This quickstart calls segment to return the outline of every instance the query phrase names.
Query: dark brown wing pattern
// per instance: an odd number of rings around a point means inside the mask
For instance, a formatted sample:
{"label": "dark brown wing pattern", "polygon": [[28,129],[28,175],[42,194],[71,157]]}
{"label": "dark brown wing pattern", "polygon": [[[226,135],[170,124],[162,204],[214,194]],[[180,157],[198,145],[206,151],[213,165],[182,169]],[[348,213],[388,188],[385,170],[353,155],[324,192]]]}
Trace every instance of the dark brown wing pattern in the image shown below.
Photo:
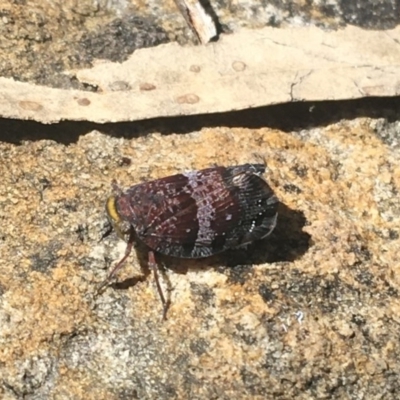
{"label": "dark brown wing pattern", "polygon": [[122,195],[131,206],[130,212],[119,212],[133,226],[138,238],[155,251],[172,256],[187,258],[197,258],[206,257],[266,236],[275,227],[277,200],[269,186],[260,175],[265,169],[263,165],[255,164],[248,164],[235,167],[218,167],[176,175],[135,186]]}

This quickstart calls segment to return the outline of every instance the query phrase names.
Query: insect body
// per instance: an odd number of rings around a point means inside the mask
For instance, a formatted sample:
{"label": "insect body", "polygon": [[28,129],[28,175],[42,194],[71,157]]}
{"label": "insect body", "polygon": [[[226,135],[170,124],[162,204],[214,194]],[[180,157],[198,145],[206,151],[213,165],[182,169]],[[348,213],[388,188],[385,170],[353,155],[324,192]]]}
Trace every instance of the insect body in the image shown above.
{"label": "insect body", "polygon": [[175,175],[136,185],[123,192],[115,187],[117,193],[107,199],[106,208],[109,218],[120,237],[129,234],[128,245],[124,256],[101,285],[102,288],[115,274],[129,255],[134,241],[143,242],[149,249],[149,265],[154,273],[159,293],[164,306],[164,318],[167,305],[158,281],[154,252],[180,258],[204,258],[237,247],[242,246],[263,238],[270,234],[276,225],[278,201],[272,190],[262,176],[265,171],[264,164],[246,164],[232,167],[215,167]]}

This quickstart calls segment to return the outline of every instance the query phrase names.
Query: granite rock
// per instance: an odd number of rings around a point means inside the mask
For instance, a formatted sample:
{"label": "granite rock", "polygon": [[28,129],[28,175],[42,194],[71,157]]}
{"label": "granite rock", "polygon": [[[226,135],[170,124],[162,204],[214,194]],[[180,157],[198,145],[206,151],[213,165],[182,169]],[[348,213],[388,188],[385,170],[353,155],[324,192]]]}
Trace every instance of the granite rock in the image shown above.
{"label": "granite rock", "polygon": [[[31,398],[121,399],[126,398],[350,398],[368,394],[368,398],[392,398],[398,389],[400,341],[398,325],[399,295],[398,263],[400,204],[397,194],[400,188],[399,148],[382,139],[383,124],[377,119],[360,118],[347,122],[288,133],[267,128],[253,129],[219,127],[207,128],[184,135],[154,133],[132,138],[115,137],[96,131],[80,136],[77,142],[68,145],[49,140],[27,141],[19,145],[3,142],[0,149],[2,155],[0,193],[1,208],[0,349],[1,396],[8,399]],[[140,271],[146,255],[133,253],[114,284],[97,296],[96,286],[125,251],[125,243],[112,234],[103,238],[108,226],[103,206],[114,178],[124,187],[185,170],[205,167],[216,164],[230,165],[261,160],[268,164],[266,176],[282,203],[277,228],[270,237],[247,248],[201,261],[163,259],[172,303],[166,322],[161,322],[161,306],[152,277]]]}

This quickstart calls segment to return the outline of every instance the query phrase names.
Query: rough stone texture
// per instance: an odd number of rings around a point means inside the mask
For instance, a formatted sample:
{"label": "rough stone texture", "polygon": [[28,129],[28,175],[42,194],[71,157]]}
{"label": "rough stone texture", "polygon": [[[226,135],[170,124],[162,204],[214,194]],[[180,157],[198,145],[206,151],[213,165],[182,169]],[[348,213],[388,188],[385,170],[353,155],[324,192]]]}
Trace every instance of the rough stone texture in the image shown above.
{"label": "rough stone texture", "polygon": [[[82,85],[63,73],[64,70],[87,67],[96,59],[107,59],[115,61],[123,61],[138,48],[152,46],[169,41],[177,41],[182,44],[193,44],[197,40],[180,14],[173,0],[164,1],[150,0],[145,2],[138,0],[124,1],[60,0],[47,1],[39,0],[29,1],[3,1],[0,6],[0,76],[9,77],[56,87],[67,88],[71,87],[89,90],[96,90],[96,88]],[[394,0],[328,0],[311,1],[287,0],[262,1],[246,0],[229,1],[217,0],[210,2],[220,24],[219,31],[230,33],[244,27],[250,28],[318,25],[330,29],[338,29],[346,24],[350,24],[370,29],[390,29],[398,25],[400,13],[398,1]]]}
{"label": "rough stone texture", "polygon": [[[66,145],[45,139],[18,145],[2,142],[0,149],[2,155],[0,192],[2,229],[1,236],[0,354],[1,396],[8,399],[74,398],[79,399],[169,398],[355,398],[368,394],[368,398],[394,398],[400,388],[397,377],[400,372],[399,277],[400,175],[398,141],[390,144],[383,133],[391,130],[380,121],[362,118],[348,122],[289,133],[273,129],[207,128],[184,135],[155,133],[125,140],[95,131],[81,136],[77,142]],[[217,164],[231,165],[264,158],[268,166],[267,178],[282,202],[278,226],[271,237],[245,250],[238,250],[223,256],[196,262],[162,259],[168,269],[172,304],[167,322],[161,323],[161,307],[152,277],[141,275],[138,256],[134,254],[118,276],[118,284],[95,297],[95,287],[124,252],[125,244],[113,234],[101,241],[107,227],[103,205],[114,177],[124,186],[185,170]]]}
{"label": "rough stone texture", "polygon": [[96,59],[123,60],[137,48],[148,47],[176,39],[172,34],[170,39],[165,30],[148,11],[137,12],[137,8],[129,7],[128,2],[120,1],[116,2],[84,0],[50,1],[35,0],[26,4],[22,2],[3,2],[0,7],[0,75],[51,86],[66,88],[74,87],[93,91],[94,88],[84,87],[63,73],[66,70],[90,65]]}

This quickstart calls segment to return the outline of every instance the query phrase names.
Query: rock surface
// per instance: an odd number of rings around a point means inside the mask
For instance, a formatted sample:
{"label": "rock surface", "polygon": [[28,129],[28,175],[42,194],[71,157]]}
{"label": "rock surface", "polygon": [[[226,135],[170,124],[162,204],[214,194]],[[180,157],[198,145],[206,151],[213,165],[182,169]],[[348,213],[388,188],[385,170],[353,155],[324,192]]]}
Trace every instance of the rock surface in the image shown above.
{"label": "rock surface", "polygon": [[[399,143],[388,144],[377,135],[379,121],[361,118],[348,122],[291,133],[270,129],[208,128],[185,135],[175,134],[164,136],[157,133],[130,139],[112,137],[96,131],[80,137],[77,143],[66,145],[47,140],[28,142],[21,145],[2,143],[0,149],[2,155],[0,192],[2,228],[1,258],[2,262],[0,309],[0,355],[3,398],[158,398],[298,398],[317,397],[346,398],[346,393],[362,394],[368,392],[372,398],[389,398],[398,388],[400,346],[399,321],[399,250],[400,202],[396,193],[400,190]],[[118,283],[96,297],[96,286],[106,275],[107,269],[122,256],[126,245],[113,234],[101,241],[106,228],[104,205],[113,177],[125,187],[139,182],[172,174],[186,169],[206,167],[215,163],[227,165],[255,161],[262,157],[269,167],[266,176],[282,202],[278,226],[269,238],[248,248],[203,261],[162,260],[167,263],[172,305],[166,322],[161,323],[161,308],[152,277],[141,275],[138,256],[134,254],[118,276]]]}

